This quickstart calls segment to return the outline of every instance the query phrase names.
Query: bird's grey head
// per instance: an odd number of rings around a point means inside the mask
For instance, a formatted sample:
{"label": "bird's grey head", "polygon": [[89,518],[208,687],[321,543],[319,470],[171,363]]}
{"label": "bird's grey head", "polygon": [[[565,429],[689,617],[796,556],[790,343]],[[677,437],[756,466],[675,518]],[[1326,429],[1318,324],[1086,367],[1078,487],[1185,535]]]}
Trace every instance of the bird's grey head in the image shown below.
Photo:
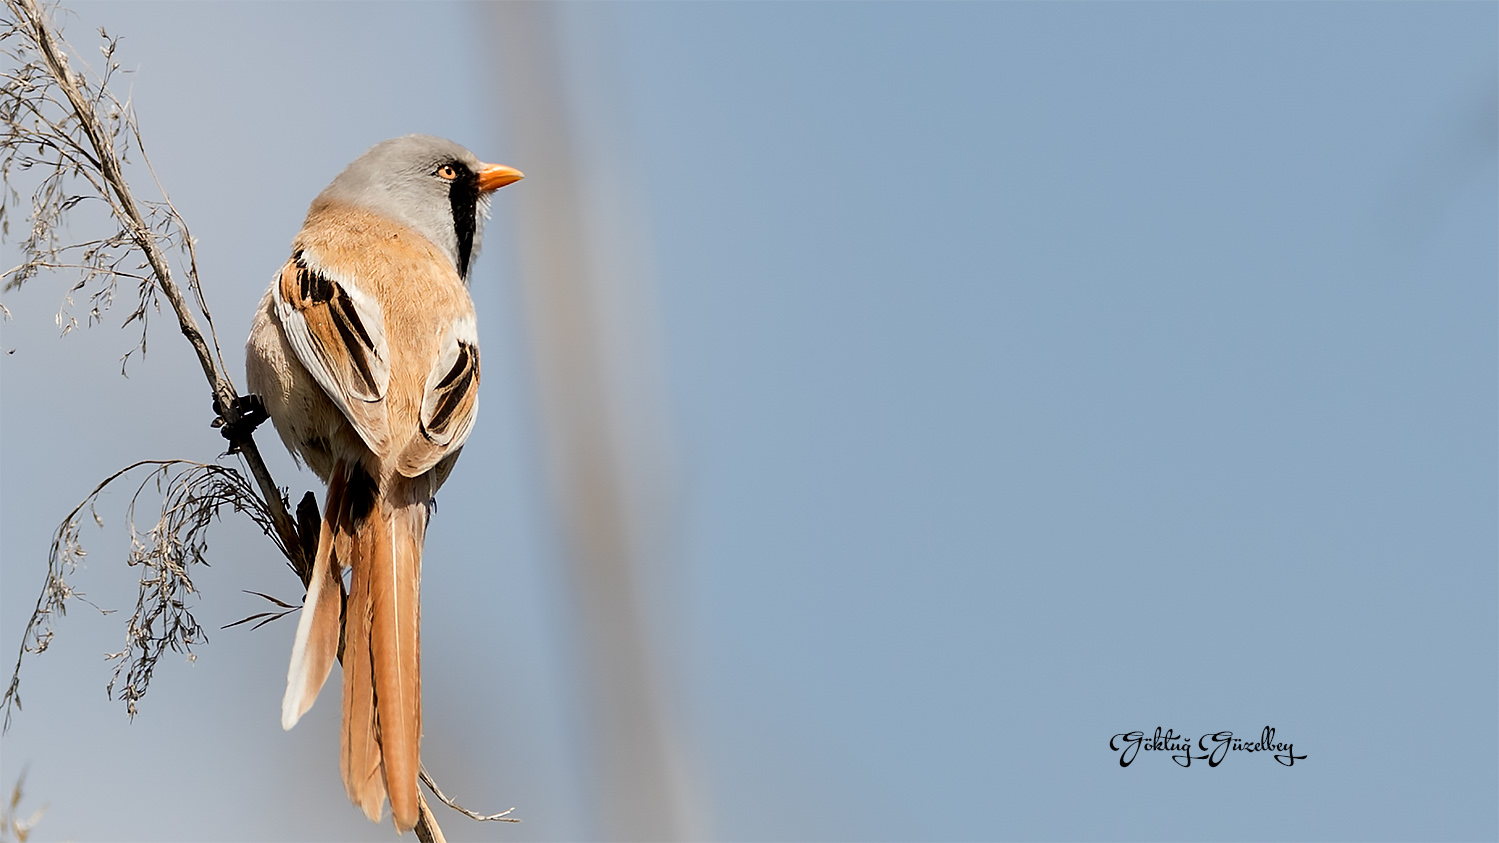
{"label": "bird's grey head", "polygon": [[480,249],[483,223],[488,213],[488,196],[494,189],[519,179],[522,174],[508,167],[484,164],[469,150],[451,141],[434,136],[412,134],[380,142],[356,159],[320,194],[314,205],[329,203],[346,204],[393,219],[423,235],[450,257],[459,275],[467,281],[469,270]]}

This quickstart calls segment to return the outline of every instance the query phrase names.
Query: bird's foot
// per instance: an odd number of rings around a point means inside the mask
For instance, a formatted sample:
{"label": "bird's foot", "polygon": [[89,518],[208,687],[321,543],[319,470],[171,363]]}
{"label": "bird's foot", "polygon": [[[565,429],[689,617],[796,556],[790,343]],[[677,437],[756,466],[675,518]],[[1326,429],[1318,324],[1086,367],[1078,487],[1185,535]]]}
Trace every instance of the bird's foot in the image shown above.
{"label": "bird's foot", "polygon": [[224,438],[230,442],[230,453],[237,452],[241,441],[248,439],[257,427],[270,418],[263,401],[259,395],[251,394],[244,396],[237,396],[229,412],[225,412],[216,399],[215,408],[218,414],[211,426],[219,429]]}

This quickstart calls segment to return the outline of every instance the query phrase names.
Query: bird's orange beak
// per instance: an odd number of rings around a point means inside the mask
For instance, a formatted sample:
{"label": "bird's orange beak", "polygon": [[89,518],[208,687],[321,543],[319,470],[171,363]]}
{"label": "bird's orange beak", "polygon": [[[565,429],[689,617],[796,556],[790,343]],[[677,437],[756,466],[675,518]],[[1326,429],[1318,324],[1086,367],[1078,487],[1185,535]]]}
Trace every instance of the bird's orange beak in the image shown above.
{"label": "bird's orange beak", "polygon": [[479,172],[479,187],[482,192],[487,193],[520,180],[525,177],[520,171],[503,165],[491,164],[481,164]]}

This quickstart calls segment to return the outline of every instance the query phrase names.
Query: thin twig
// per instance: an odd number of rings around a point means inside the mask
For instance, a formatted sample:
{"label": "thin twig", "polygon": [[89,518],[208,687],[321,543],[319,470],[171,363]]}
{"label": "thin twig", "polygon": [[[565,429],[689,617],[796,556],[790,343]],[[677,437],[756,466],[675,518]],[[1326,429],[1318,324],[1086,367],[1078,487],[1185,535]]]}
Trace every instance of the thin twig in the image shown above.
{"label": "thin twig", "polygon": [[[191,654],[191,647],[207,640],[184,600],[195,592],[187,567],[204,561],[206,546],[202,533],[225,505],[244,512],[263,529],[269,528],[269,514],[238,472],[220,465],[181,460],[143,460],[129,465],[104,479],[68,514],[56,531],[49,556],[46,584],[24,632],[12,677],[0,703],[4,710],[4,727],[8,730],[14,709],[20,709],[19,672],[25,654],[45,652],[53,637],[53,617],[64,614],[69,599],[89,603],[67,580],[86,554],[78,538],[85,508],[96,523],[102,523],[93,509],[102,491],[138,469],[149,468],[131,497],[129,507],[132,548],[127,564],[143,566],[140,595],[128,626],[126,649],[110,656],[118,662],[109,686],[111,691],[123,671],[126,679],[122,694],[132,717],[148,685],[157,658],[168,649]],[[165,487],[165,504],[157,523],[144,533],[138,531],[132,518],[137,500],[152,482]]]}
{"label": "thin twig", "polygon": [[479,814],[463,807],[444,794],[438,787],[423,764],[420,769],[420,779],[444,805],[476,821],[497,821],[517,823],[520,819],[508,816],[515,810],[513,807],[497,814],[487,815]]}

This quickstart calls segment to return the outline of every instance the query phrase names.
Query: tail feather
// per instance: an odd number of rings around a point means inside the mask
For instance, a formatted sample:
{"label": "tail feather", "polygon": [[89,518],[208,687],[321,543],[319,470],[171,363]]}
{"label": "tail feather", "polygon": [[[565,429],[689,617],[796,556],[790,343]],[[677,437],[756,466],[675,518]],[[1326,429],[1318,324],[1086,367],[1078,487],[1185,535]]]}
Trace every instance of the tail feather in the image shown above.
{"label": "tail feather", "polygon": [[419,643],[419,592],[422,534],[425,520],[425,507],[420,505],[400,507],[382,514],[386,519],[371,558],[369,582],[371,614],[370,648],[373,662],[381,751],[396,828],[403,831],[414,827],[418,816],[418,773],[420,765],[421,711]]}
{"label": "tail feather", "polygon": [[334,538],[336,546],[341,540],[351,547],[352,573],[345,620],[343,731],[341,743],[341,772],[349,797],[373,822],[379,822],[387,794],[377,725],[375,673],[370,644],[372,624],[370,592],[371,570],[383,530],[379,502],[355,525],[355,516],[346,508],[338,524],[342,536]]}
{"label": "tail feather", "polygon": [[345,482],[343,470],[339,468],[331,475],[312,574],[294,642],[283,701],[282,724],[284,729],[290,730],[312,705],[330,673],[338,648],[342,602],[342,584],[339,574],[339,561],[334,555],[333,522],[343,505]]}

